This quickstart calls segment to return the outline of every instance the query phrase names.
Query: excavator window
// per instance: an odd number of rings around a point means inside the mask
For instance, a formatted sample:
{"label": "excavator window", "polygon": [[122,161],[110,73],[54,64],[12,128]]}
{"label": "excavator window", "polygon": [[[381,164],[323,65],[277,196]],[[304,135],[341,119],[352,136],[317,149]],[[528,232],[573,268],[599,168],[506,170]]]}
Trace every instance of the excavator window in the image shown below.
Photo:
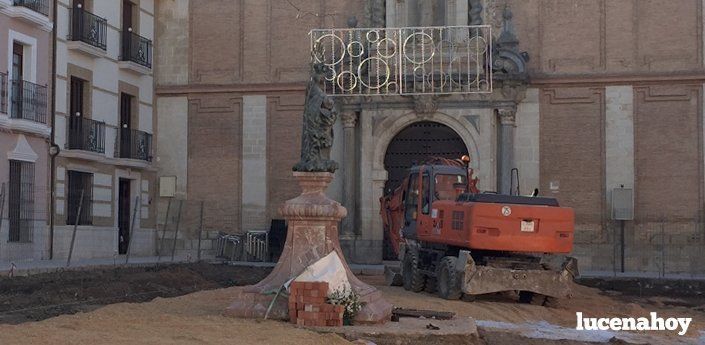
{"label": "excavator window", "polygon": [[456,200],[458,195],[464,192],[466,182],[466,178],[464,175],[448,174],[436,174],[434,177],[435,181],[434,196],[434,200]]}
{"label": "excavator window", "polygon": [[422,213],[424,214],[428,214],[430,210],[430,181],[428,173],[424,173],[422,177],[422,187],[423,191],[422,198]]}
{"label": "excavator window", "polygon": [[411,174],[405,200],[404,203],[405,207],[405,221],[407,225],[415,219],[413,215],[417,212],[418,198],[419,193],[418,184],[418,174]]}

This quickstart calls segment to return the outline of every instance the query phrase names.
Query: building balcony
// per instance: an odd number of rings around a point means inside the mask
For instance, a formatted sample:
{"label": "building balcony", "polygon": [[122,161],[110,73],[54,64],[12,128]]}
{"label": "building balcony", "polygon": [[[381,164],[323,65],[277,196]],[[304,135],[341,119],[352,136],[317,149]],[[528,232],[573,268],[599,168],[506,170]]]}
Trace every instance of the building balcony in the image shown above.
{"label": "building balcony", "polygon": [[105,124],[106,123],[78,116],[70,116],[67,122],[67,132],[68,136],[65,148],[68,150],[80,150],[103,154],[105,153]]}
{"label": "building balcony", "polygon": [[106,55],[107,43],[107,19],[99,17],[81,8],[77,7],[72,9],[69,40],[67,44],[69,49],[77,50],[97,57],[102,57]]}
{"label": "building balcony", "polygon": [[4,10],[9,16],[21,19],[25,21],[39,25],[42,30],[51,31],[53,27],[53,24],[49,16],[51,8],[51,1],[47,0],[12,0],[12,5],[13,5]]}
{"label": "building balcony", "polygon": [[41,14],[48,17],[50,8],[50,0],[13,0],[13,5],[16,6],[24,7],[33,11]]}
{"label": "building balcony", "polygon": [[19,119],[31,121],[43,124],[47,124],[47,87],[22,80],[11,80],[10,111],[10,117],[13,119]]}
{"label": "building balcony", "polygon": [[120,128],[118,131],[118,142],[116,146],[116,157],[119,158],[132,159],[151,162],[152,158],[151,152],[152,140],[152,135],[148,133],[138,130],[126,128]]}
{"label": "building balcony", "polygon": [[148,74],[151,72],[152,56],[152,41],[136,34],[130,31],[124,31],[122,34],[122,47],[120,61],[119,65],[121,69],[126,69],[141,74]]}

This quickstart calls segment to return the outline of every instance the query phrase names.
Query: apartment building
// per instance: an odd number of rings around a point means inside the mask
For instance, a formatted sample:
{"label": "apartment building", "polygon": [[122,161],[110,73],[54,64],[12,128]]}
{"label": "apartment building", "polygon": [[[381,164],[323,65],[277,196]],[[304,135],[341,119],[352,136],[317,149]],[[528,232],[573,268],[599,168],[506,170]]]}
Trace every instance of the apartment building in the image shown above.
{"label": "apartment building", "polygon": [[59,0],[57,14],[57,60],[55,141],[60,150],[55,163],[55,216],[53,230],[54,258],[60,258],[68,256],[74,226],[77,230],[73,258],[115,257],[129,252],[134,255],[152,255],[155,242],[155,211],[152,205],[155,176],[152,159],[153,155],[152,137],[154,132],[153,111],[152,43],[154,24],[154,2],[146,0]]}
{"label": "apartment building", "polygon": [[52,39],[52,14],[53,2],[48,0],[0,0],[0,216],[0,260],[18,260],[48,257],[49,251],[47,220],[48,216],[49,146],[51,130],[48,96],[50,92]]}

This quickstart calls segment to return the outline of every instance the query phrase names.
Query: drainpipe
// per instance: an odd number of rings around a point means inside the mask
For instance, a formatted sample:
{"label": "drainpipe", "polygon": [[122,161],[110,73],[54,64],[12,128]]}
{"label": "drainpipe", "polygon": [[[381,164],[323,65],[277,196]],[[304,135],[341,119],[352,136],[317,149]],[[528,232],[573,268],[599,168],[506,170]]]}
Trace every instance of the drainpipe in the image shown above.
{"label": "drainpipe", "polygon": [[49,216],[49,260],[53,259],[54,250],[53,246],[54,236],[55,193],[55,181],[56,175],[55,171],[56,167],[55,163],[55,159],[59,152],[58,147],[55,142],[56,102],[56,88],[57,54],[57,25],[58,0],[54,0],[52,17],[53,22],[52,39],[52,47],[51,86],[52,90],[51,95],[51,123],[50,146],[49,152],[50,156],[50,193]]}

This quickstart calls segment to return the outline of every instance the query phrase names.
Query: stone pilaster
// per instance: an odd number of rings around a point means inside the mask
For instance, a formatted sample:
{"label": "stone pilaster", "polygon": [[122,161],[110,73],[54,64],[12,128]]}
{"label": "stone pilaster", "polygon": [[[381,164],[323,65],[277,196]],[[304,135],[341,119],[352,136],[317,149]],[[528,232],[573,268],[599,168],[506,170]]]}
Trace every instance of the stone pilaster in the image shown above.
{"label": "stone pilaster", "polygon": [[341,114],[341,121],[343,125],[344,139],[343,165],[344,169],[343,194],[343,205],[348,211],[348,215],[342,221],[341,239],[345,240],[353,238],[355,234],[355,197],[356,199],[355,182],[356,173],[355,170],[355,149],[356,145],[355,134],[355,129],[357,121],[357,113],[352,111]]}
{"label": "stone pilaster", "polygon": [[516,108],[514,107],[496,109],[499,116],[500,130],[498,141],[499,170],[498,177],[498,192],[502,194],[511,194],[511,170],[515,168],[514,155],[514,141],[516,122]]}
{"label": "stone pilaster", "polygon": [[371,0],[369,4],[370,18],[370,27],[375,28],[382,28],[386,27],[386,5],[384,0]]}

